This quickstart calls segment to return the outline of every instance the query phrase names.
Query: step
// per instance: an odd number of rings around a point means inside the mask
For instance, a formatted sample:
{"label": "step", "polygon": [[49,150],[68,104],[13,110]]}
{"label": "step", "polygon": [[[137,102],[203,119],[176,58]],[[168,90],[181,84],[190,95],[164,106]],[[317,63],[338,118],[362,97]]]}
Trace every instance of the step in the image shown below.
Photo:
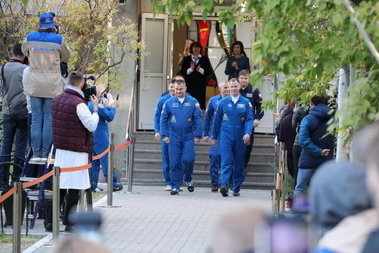
{"label": "step", "polygon": [[[275,135],[271,134],[262,134],[256,133],[254,136],[254,143],[259,144],[269,144],[274,145],[275,137]],[[136,140],[137,142],[142,141],[154,141],[154,133],[151,131],[137,131],[139,132],[135,132],[133,137],[137,139]]]}
{"label": "step", "polygon": [[[253,182],[256,181],[270,183],[274,182],[275,173],[261,172],[248,172],[245,176],[245,181]],[[143,175],[143,179],[158,179],[162,178],[161,180],[163,180],[162,176],[162,172],[161,171],[145,169],[134,169],[133,173],[136,178],[138,178],[138,174],[142,174]],[[203,171],[195,170],[194,169],[193,174],[194,181],[200,179],[204,180],[208,180],[210,178],[209,173],[209,171]],[[258,180],[255,179],[260,179]]]}
{"label": "step", "polygon": [[[255,182],[246,182],[246,181],[241,185],[241,189],[261,189],[270,190],[275,188],[275,183]],[[157,186],[161,185],[162,187],[162,192],[164,189],[164,185],[163,180],[159,179],[134,179],[133,184],[134,185],[152,185]],[[206,187],[210,187],[210,183],[209,180],[194,180],[195,187]],[[184,191],[185,189],[186,191],[184,183],[182,187]],[[123,183],[127,183],[127,181],[123,181]],[[195,189],[196,192],[196,188]]]}
{"label": "step", "polygon": [[[140,141],[135,143],[135,154],[139,151],[148,150],[161,150],[161,145],[159,142],[149,141]],[[270,153],[274,154],[275,153],[275,149],[274,145],[268,144],[260,144],[254,143],[253,148],[253,153]],[[195,145],[196,152],[208,152],[209,150],[209,143],[200,143]]]}
{"label": "step", "polygon": [[[162,166],[161,160],[159,159],[134,159],[134,169],[150,169],[161,170]],[[253,160],[252,158],[247,166],[247,171],[262,172],[267,172],[265,171],[274,172],[274,164],[272,163],[263,163],[265,162],[260,163],[251,161]],[[209,169],[209,162],[207,161],[195,161],[194,167],[196,167],[194,169],[206,171]]]}
{"label": "step", "polygon": [[[160,160],[162,155],[160,150],[146,149],[135,149],[135,153],[134,158],[137,159],[155,159]],[[274,153],[260,153],[258,154],[255,149],[254,151],[251,155],[251,159],[255,162],[267,162],[274,163],[274,159],[275,159]],[[209,161],[209,152],[207,151],[197,151],[195,160],[198,161]]]}

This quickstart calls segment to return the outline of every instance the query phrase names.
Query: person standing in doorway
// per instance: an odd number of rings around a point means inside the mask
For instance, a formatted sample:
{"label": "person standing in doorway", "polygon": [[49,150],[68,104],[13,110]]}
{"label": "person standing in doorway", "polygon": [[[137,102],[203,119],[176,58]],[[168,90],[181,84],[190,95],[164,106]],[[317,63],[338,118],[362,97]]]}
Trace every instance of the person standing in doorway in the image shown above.
{"label": "person standing in doorway", "polygon": [[[230,92],[229,87],[229,81],[224,81],[219,83],[220,94],[210,98],[205,115],[204,122],[204,128],[203,126],[204,132],[203,136],[204,141],[208,142],[210,138],[210,131],[212,127],[213,123],[214,116],[216,113],[219,104],[222,99],[228,96]],[[219,147],[219,145],[214,146],[210,145],[209,151],[210,165],[209,167],[211,180],[211,192],[217,192],[220,186],[220,177],[219,179],[220,169],[221,157]]]}
{"label": "person standing in doorway", "polygon": [[171,195],[178,195],[183,179],[186,183],[188,191],[193,192],[194,190],[194,186],[192,180],[192,176],[195,158],[195,143],[199,143],[202,137],[202,113],[198,101],[194,98],[186,94],[186,85],[184,81],[180,80],[176,80],[175,83],[176,96],[172,97],[166,101],[162,110],[160,126],[161,137],[163,141],[169,145],[170,175],[172,188]]}
{"label": "person standing in doorway", "polygon": [[232,78],[238,78],[238,75],[241,70],[248,70],[250,73],[250,61],[245,52],[243,43],[240,41],[235,41],[232,45],[230,50],[232,54],[232,56],[228,58],[225,69],[224,73],[229,76],[228,77],[228,81]]}
{"label": "person standing in doorway", "polygon": [[254,114],[253,113],[252,106],[248,99],[241,96],[239,92],[241,86],[236,78],[232,78],[229,82],[230,88],[230,96],[226,97],[221,100],[217,110],[213,124],[211,138],[211,144],[215,146],[219,141],[221,157],[221,186],[220,191],[223,197],[228,197],[228,186],[231,175],[232,176],[233,184],[233,196],[240,196],[240,187],[244,180],[244,159],[246,151],[246,147],[250,141],[250,135],[252,132]]}
{"label": "person standing in doorway", "polygon": [[200,105],[201,109],[205,110],[206,108],[205,104],[206,96],[206,89],[208,78],[211,73],[211,65],[208,57],[202,54],[202,45],[198,42],[193,42],[190,47],[190,51],[191,55],[184,57],[181,68],[181,74],[185,79],[187,87],[187,91],[192,97],[196,98]]}

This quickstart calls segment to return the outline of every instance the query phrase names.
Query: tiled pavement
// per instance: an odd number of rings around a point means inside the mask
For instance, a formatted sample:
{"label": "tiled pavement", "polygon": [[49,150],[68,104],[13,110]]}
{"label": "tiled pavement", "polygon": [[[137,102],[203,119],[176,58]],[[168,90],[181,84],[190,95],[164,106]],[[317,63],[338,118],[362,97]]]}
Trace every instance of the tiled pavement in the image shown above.
{"label": "tiled pavement", "polygon": [[[114,193],[113,198],[113,207],[94,207],[101,212],[103,219],[103,224],[101,229],[104,245],[112,252],[194,252],[205,252],[207,248],[214,223],[220,214],[232,208],[237,208],[242,205],[254,205],[259,206],[271,213],[271,202],[270,191],[262,190],[241,189],[241,197],[222,197],[220,193],[212,193],[209,188],[196,188],[192,194],[185,189],[176,196],[171,196],[163,187],[153,186],[133,186],[133,193],[126,193],[126,186],[123,191]],[[51,233],[44,240],[24,251],[41,253],[51,251]],[[34,234],[43,232],[42,226],[37,224],[36,228],[29,231]],[[106,197],[95,204],[106,206]]]}

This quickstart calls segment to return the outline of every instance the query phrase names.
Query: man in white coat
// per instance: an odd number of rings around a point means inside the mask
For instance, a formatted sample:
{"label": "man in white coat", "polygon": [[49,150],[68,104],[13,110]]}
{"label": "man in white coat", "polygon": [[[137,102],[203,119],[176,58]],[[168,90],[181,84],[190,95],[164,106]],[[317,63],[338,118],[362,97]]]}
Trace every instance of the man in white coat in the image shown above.
{"label": "man in white coat", "polygon": [[[93,113],[89,111],[82,89],[84,82],[82,73],[73,70],[68,77],[68,84],[65,88],[64,92],[53,99],[52,104],[53,134],[53,143],[56,149],[55,162],[55,166],[62,168],[76,167],[85,165],[89,163],[89,156],[92,152],[93,144],[93,137],[92,133],[96,130],[99,121],[98,110],[98,98],[93,95],[89,98],[93,105]],[[90,188],[89,169],[71,172],[65,172],[61,174],[60,181],[61,195],[61,199],[66,195],[65,215],[62,223],[66,226],[65,231],[69,232],[73,230],[73,224],[70,223],[69,217],[71,209],[76,206],[79,200],[79,191]]]}

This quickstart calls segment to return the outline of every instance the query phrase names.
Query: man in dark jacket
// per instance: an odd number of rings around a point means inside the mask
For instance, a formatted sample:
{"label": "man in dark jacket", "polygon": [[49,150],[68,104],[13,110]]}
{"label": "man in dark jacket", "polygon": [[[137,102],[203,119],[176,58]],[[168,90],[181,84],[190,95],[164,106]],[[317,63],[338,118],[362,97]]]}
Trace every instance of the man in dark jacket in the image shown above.
{"label": "man in dark jacket", "polygon": [[[10,161],[9,155],[12,153],[12,147],[15,143],[14,156],[15,154],[14,163],[19,166],[13,166],[12,179],[11,177],[12,182],[18,181],[22,172],[23,162],[21,158],[25,157],[28,137],[27,117],[19,119],[16,119],[11,116],[17,109],[24,107],[26,112],[26,98],[23,92],[23,86],[22,82],[23,72],[27,65],[23,64],[25,57],[21,50],[21,44],[16,44],[13,48],[11,57],[8,63],[3,65],[0,70],[0,82],[3,92],[2,122],[3,130],[0,162],[4,163]],[[9,183],[10,165],[0,165],[0,189],[6,190],[5,189],[9,188]]]}
{"label": "man in dark jacket", "polygon": [[262,109],[262,97],[260,92],[257,88],[253,90],[252,86],[249,82],[250,72],[247,70],[241,70],[238,76],[238,80],[241,84],[241,88],[239,92],[241,95],[249,100],[252,106],[253,113],[254,117],[253,129],[251,134],[250,137],[250,143],[246,148],[246,153],[244,163],[244,167],[246,167],[250,159],[250,156],[252,151],[254,140],[254,133],[255,127],[259,126],[260,121],[264,115],[264,111]]}
{"label": "man in dark jacket", "polygon": [[302,148],[302,150],[299,161],[299,169],[297,177],[297,183],[294,191],[294,195],[298,195],[305,194],[309,182],[312,176],[318,167],[325,162],[333,159],[334,141],[334,136],[327,132],[327,123],[332,116],[329,114],[330,108],[326,104],[326,98],[321,96],[314,96],[310,102],[311,109],[308,115],[304,117],[301,122],[299,134],[299,142]]}

